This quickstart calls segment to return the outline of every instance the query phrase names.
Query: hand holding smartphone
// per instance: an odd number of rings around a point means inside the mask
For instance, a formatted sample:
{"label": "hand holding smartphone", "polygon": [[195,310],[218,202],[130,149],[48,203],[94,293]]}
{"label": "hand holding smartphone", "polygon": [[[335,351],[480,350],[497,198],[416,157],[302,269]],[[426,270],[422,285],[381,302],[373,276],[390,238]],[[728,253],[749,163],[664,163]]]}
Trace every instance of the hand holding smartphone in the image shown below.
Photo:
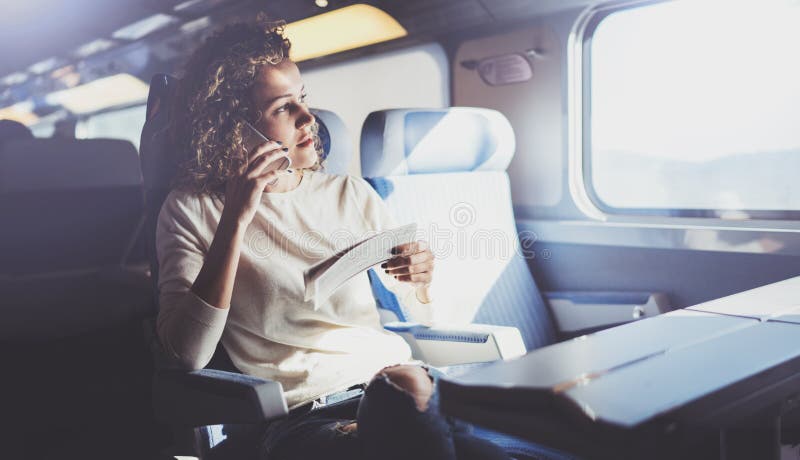
{"label": "hand holding smartphone", "polygon": [[[244,126],[242,143],[249,155],[258,145],[271,141],[247,121],[244,121]],[[274,170],[285,170],[291,167],[292,162],[290,158],[288,156],[274,160],[268,165],[266,167],[263,171],[265,173]]]}

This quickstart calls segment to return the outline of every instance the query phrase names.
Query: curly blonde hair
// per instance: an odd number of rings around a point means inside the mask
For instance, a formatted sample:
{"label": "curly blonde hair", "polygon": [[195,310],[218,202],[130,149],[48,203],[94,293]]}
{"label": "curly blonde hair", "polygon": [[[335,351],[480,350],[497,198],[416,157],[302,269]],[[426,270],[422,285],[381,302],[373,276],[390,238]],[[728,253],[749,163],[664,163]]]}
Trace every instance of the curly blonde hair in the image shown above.
{"label": "curly blonde hair", "polygon": [[[261,114],[252,102],[252,88],[259,71],[266,65],[276,65],[289,58],[290,42],[282,33],[286,22],[269,20],[262,14],[253,22],[242,22],[228,25],[208,37],[188,60],[170,111],[170,142],[177,159],[178,169],[173,185],[199,193],[223,193],[226,181],[247,164],[247,155],[242,144],[242,131],[245,121],[256,122]],[[316,123],[312,129],[317,156],[315,165],[306,169],[317,170],[322,168],[322,147]]]}

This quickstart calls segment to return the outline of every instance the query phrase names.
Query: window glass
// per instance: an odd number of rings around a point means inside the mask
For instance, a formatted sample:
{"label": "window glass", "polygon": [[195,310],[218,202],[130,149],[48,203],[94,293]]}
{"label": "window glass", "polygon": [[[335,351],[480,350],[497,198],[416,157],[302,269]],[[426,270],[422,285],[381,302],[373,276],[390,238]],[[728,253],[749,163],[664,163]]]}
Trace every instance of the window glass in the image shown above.
{"label": "window glass", "polygon": [[722,211],[772,211],[800,211],[800,181],[796,180],[800,165],[800,58],[800,2],[792,0],[758,1],[684,1],[653,4],[614,12],[600,19],[585,44],[588,97],[585,101],[584,128],[588,188],[598,204],[607,211],[697,215],[698,209],[717,216]]}
{"label": "window glass", "polygon": [[76,132],[76,136],[80,138],[110,138],[127,140],[133,143],[138,150],[140,139],[142,129],[144,125],[146,114],[146,105],[140,105],[124,109],[103,113],[89,117],[78,125]]}
{"label": "window glass", "polygon": [[46,123],[39,123],[29,126],[29,127],[36,138],[46,138],[50,137],[54,134],[55,130],[55,124],[51,122]]}

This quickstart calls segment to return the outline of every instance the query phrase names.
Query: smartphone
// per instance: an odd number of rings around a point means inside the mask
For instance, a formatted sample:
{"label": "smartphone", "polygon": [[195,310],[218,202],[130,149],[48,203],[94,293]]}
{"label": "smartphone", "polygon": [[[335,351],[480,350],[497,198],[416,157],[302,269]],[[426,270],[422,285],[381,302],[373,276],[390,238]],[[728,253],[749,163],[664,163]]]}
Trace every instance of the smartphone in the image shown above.
{"label": "smartphone", "polygon": [[[248,153],[253,151],[258,146],[266,142],[269,142],[269,139],[247,121],[244,121],[244,126],[242,144]],[[284,170],[290,168],[292,163],[290,158],[288,157],[279,158],[267,165],[263,172],[265,173],[274,170]]]}

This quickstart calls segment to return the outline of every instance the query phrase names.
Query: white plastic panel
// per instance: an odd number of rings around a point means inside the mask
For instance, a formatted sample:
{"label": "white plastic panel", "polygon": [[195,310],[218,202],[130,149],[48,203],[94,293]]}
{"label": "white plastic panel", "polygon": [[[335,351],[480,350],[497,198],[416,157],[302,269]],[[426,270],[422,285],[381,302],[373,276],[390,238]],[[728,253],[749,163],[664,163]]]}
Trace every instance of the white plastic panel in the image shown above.
{"label": "white plastic panel", "polygon": [[[466,41],[459,47],[455,57],[453,72],[454,105],[486,107],[500,111],[508,118],[514,128],[517,146],[517,151],[508,171],[510,179],[514,204],[524,206],[550,206],[558,204],[562,197],[562,182],[564,159],[562,155],[562,141],[563,119],[552,110],[561,105],[561,67],[562,46],[551,29],[544,26],[535,26],[497,35]],[[531,79],[524,82],[499,86],[491,86],[484,82],[476,70],[470,70],[461,65],[461,61],[478,60],[506,54],[524,53],[529,50],[535,50],[526,57],[531,63],[533,75]]]}
{"label": "white plastic panel", "polygon": [[588,300],[572,299],[567,296],[558,296],[558,293],[545,293],[559,331],[563,333],[567,333],[607,326],[616,325],[659,315],[670,310],[670,306],[667,295],[660,293],[643,294],[641,302],[616,302],[613,295],[604,300],[601,295],[595,300]]}

